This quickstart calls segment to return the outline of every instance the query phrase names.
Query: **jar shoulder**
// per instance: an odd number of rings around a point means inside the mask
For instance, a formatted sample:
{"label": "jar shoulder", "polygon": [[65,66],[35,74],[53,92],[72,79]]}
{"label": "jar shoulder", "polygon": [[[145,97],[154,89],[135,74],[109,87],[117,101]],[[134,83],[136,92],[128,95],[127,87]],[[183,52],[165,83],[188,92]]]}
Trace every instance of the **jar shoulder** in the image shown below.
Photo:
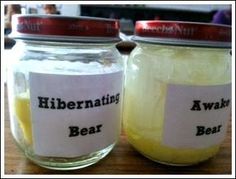
{"label": "jar shoulder", "polygon": [[25,73],[32,71],[38,71],[46,73],[50,73],[53,72],[58,73],[87,74],[91,74],[104,71],[104,73],[110,71],[121,69],[123,68],[122,60],[121,56],[117,50],[114,45],[100,45],[92,44],[88,45],[79,44],[78,46],[70,44],[62,44],[61,46],[57,44],[47,44],[44,46],[39,43],[28,43],[20,42],[16,46],[11,52],[16,54],[12,63],[16,71],[21,71]]}
{"label": "jar shoulder", "polygon": [[[149,79],[153,79],[170,83],[193,84],[199,84],[203,85],[210,84],[216,84],[227,83],[231,81],[231,57],[229,49],[203,48],[189,47],[169,46],[151,45],[138,45],[131,54],[128,61],[127,72],[132,77],[128,78],[133,80],[138,79],[142,76],[144,78]],[[137,78],[131,78],[136,76]]]}

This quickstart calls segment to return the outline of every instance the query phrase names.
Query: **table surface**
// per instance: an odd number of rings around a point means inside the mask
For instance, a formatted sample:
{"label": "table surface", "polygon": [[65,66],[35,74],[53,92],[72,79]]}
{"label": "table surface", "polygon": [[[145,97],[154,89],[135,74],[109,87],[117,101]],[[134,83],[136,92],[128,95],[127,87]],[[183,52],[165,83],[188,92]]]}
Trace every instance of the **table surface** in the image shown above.
{"label": "table surface", "polygon": [[64,174],[91,174],[89,175],[97,174],[95,175],[104,174],[135,174],[146,174],[144,175],[153,174],[162,174],[166,175],[175,174],[227,174],[225,175],[231,174],[231,166],[232,162],[231,153],[231,121],[228,128],[228,129],[226,138],[221,146],[220,150],[217,155],[207,161],[201,163],[196,165],[185,167],[180,167],[168,166],[156,163],[144,157],[135,150],[128,142],[124,133],[122,132],[118,143],[111,152],[108,156],[101,160],[97,163],[86,168],[68,171],[63,171],[51,170],[40,167],[28,160],[20,150],[15,143],[11,134],[9,120],[9,112],[7,98],[7,94],[6,89],[4,95],[5,103],[5,113],[4,111],[5,119],[5,174],[55,174],[59,175]]}

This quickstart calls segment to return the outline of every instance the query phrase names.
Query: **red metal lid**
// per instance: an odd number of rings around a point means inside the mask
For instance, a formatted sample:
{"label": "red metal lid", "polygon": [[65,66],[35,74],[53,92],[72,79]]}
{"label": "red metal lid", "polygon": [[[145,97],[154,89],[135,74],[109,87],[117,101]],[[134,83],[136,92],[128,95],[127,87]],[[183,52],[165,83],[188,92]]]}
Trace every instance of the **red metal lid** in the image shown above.
{"label": "red metal lid", "polygon": [[12,32],[11,36],[14,38],[41,38],[39,39],[45,38],[62,39],[66,40],[68,39],[72,40],[84,38],[88,38],[92,39],[93,38],[102,40],[103,39],[109,40],[119,39],[119,20],[114,20],[102,18],[80,17],[71,17],[56,15],[14,15],[13,18],[12,28]]}
{"label": "red metal lid", "polygon": [[184,44],[186,41],[189,45],[193,45],[197,43],[207,45],[215,43],[215,45],[220,46],[220,44],[227,45],[225,44],[230,44],[231,40],[231,26],[221,25],[206,23],[183,22],[177,21],[137,21],[135,28],[135,35],[134,40],[154,41],[158,39],[159,43],[160,42],[166,43],[165,42],[169,43],[173,42],[175,44],[179,43]]}

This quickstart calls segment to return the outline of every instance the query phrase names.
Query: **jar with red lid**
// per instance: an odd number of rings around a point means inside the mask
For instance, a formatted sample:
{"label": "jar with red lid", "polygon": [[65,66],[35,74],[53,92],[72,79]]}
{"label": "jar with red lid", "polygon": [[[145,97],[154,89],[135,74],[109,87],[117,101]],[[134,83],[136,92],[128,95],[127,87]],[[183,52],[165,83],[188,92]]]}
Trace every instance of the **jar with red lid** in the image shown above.
{"label": "jar with red lid", "polygon": [[7,80],[9,99],[11,130],[14,138],[27,157],[39,165],[47,168],[63,170],[75,169],[88,166],[97,162],[108,154],[117,142],[120,132],[122,96],[123,86],[123,64],[121,56],[115,47],[115,43],[119,41],[119,22],[116,20],[99,18],[79,17],[72,17],[52,15],[13,15],[12,33],[11,36],[16,40],[16,44],[13,49],[14,58],[9,60]]}
{"label": "jar with red lid", "polygon": [[230,118],[231,104],[231,56],[230,52],[231,42],[231,26],[202,23],[168,21],[137,21],[135,28],[135,34],[132,39],[138,44],[132,52],[128,60],[124,102],[124,128],[129,141],[138,151],[151,160],[170,165],[178,165],[182,166],[195,164],[203,161],[215,155],[218,151],[225,137],[227,129],[227,124]]}

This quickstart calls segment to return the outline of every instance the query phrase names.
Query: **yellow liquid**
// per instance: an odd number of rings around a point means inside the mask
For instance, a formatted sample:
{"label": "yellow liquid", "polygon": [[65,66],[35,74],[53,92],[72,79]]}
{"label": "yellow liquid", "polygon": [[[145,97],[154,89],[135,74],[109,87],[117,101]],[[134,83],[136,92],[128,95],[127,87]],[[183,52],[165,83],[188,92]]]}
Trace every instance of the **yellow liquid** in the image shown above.
{"label": "yellow liquid", "polygon": [[15,101],[15,113],[18,121],[23,132],[24,138],[26,143],[28,144],[32,144],[32,126],[31,121],[30,106],[29,93],[27,92],[21,94],[16,96]]}
{"label": "yellow liquid", "polygon": [[196,85],[213,85],[230,83],[231,64],[229,55],[221,49],[213,50],[196,48],[178,47],[157,47],[154,45],[143,45],[143,48],[138,47],[133,51],[128,62],[124,102],[124,116],[123,125],[129,142],[141,153],[152,160],[175,165],[189,165],[203,161],[215,155],[218,150],[220,145],[215,145],[201,149],[195,148],[174,148],[162,145],[162,138],[164,119],[165,103],[167,87],[169,83],[175,84]]}
{"label": "yellow liquid", "polygon": [[[131,102],[127,102],[126,105],[127,111],[125,112],[124,127],[129,142],[141,153],[152,160],[164,163],[176,165],[188,165],[199,162],[203,161],[216,154],[219,149],[219,145],[217,145],[202,149],[196,149],[192,148],[188,149],[184,148],[179,149],[177,148],[173,148],[166,146],[161,143],[163,128],[162,129],[163,123],[163,116],[161,112],[158,107],[155,112],[150,110],[148,104],[146,107],[142,106],[142,110],[134,101],[136,100],[128,100]],[[140,112],[136,112],[135,109],[140,109]],[[127,103],[131,105],[131,106],[127,106]]]}

